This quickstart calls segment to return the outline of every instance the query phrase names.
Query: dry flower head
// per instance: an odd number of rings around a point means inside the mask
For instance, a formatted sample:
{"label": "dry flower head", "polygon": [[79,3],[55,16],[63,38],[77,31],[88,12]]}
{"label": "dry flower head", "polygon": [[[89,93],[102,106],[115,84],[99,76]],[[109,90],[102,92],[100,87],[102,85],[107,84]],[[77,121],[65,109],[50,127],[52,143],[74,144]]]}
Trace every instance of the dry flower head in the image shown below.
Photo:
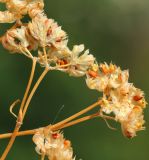
{"label": "dry flower head", "polygon": [[[24,55],[28,58],[36,60],[42,67],[45,67],[46,71],[57,70],[67,73],[71,76],[78,77],[86,76],[86,83],[89,88],[103,93],[103,96],[99,98],[100,100],[100,114],[104,116],[109,115],[113,112],[114,116],[113,119],[121,124],[123,134],[130,138],[136,136],[136,132],[144,129],[144,120],[143,111],[147,104],[145,100],[143,91],[137,88],[131,83],[129,83],[129,70],[121,70],[121,68],[112,63],[109,64],[103,63],[98,64],[94,56],[87,50],[85,50],[84,44],[78,45],[74,45],[72,50],[68,46],[68,37],[66,33],[53,19],[49,19],[44,12],[44,4],[43,0],[0,0],[1,3],[5,3],[7,10],[5,11],[0,11],[0,23],[17,23],[12,28],[8,29],[6,33],[1,37],[2,44],[10,53],[18,53]],[[42,128],[37,131],[33,137],[33,140],[36,145],[36,151],[40,154],[46,156],[51,160],[74,160],[70,141],[64,139],[63,135],[60,131],[55,131],[50,130],[46,136],[44,133],[44,129]],[[28,23],[22,23],[21,20],[25,15],[29,15],[31,19]],[[36,51],[37,54],[32,54],[32,50]]]}

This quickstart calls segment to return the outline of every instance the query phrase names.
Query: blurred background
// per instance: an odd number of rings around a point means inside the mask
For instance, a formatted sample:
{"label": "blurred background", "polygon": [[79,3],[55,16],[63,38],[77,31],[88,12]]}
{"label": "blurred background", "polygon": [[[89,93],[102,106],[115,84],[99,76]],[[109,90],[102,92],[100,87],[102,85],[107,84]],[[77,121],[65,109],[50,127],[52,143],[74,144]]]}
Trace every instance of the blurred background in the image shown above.
{"label": "blurred background", "polygon": [[[112,62],[122,67],[122,69],[129,69],[130,73],[130,82],[132,82],[139,88],[145,91],[147,101],[149,102],[149,70],[149,0],[45,0],[45,9],[48,16],[56,20],[68,34],[69,38],[69,45],[71,48],[73,44],[80,44],[84,43],[86,47],[90,49],[90,53],[94,54],[97,58],[99,62]],[[64,130],[66,138],[71,140],[77,160],[81,159],[86,160],[145,160],[149,159],[149,111],[147,107],[145,111],[146,126],[146,130],[138,133],[138,136],[133,139],[128,139],[123,136],[119,125],[111,122],[112,126],[118,128],[117,131],[110,130],[106,125],[104,121],[100,119],[96,119],[65,129]],[[84,78],[79,79],[70,77],[68,75],[58,72],[51,72],[46,77],[40,86],[33,99],[30,106],[22,128],[22,130],[30,129],[44,126],[53,122],[59,109],[64,105],[64,108],[61,112],[56,120],[56,122],[61,120],[75,113],[96,101],[99,96],[99,93],[95,91],[89,90],[86,86]],[[15,124],[16,119],[9,113],[9,107],[13,101],[19,98],[22,98],[27,82],[31,66],[31,61],[20,55],[11,55],[0,45],[0,133],[11,132]],[[34,145],[31,140],[31,136],[18,138],[7,158],[9,160],[27,160],[40,159],[34,149]],[[4,140],[0,140],[0,153],[1,155],[8,141],[8,139]],[[43,69],[38,65],[36,75],[36,79],[39,76]],[[0,29],[1,35],[8,26],[0,24]],[[4,5],[0,4],[1,9],[4,10]]]}

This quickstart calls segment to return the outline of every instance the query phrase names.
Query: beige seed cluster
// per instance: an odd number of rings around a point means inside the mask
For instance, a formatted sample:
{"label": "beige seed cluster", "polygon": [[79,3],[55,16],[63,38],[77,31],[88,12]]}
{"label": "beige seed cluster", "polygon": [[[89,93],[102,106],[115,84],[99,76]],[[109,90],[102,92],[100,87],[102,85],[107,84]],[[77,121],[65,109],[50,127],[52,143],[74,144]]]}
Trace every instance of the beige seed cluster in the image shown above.
{"label": "beige seed cluster", "polygon": [[103,98],[100,99],[102,100],[101,107],[101,112],[108,114],[114,113],[115,117],[115,120],[121,123],[122,129],[124,135],[130,138],[135,136],[137,131],[144,129],[143,125],[145,121],[143,119],[143,110],[146,106],[146,104],[147,104],[145,100],[143,91],[142,91],[134,86],[133,84],[128,82],[129,74],[128,70],[125,70],[123,72],[120,68],[113,64],[107,65],[109,64],[105,63],[103,64],[99,64],[93,65],[93,67],[88,70],[86,82],[89,88],[92,89],[99,90],[97,91],[103,92]]}
{"label": "beige seed cluster", "polygon": [[63,134],[61,132],[57,131],[56,132],[50,131],[49,132],[45,134],[43,128],[42,128],[37,131],[37,133],[33,136],[33,140],[36,145],[36,150],[39,155],[43,155],[47,156],[49,160],[75,160],[75,158],[73,158],[73,151],[71,146],[71,142],[68,140],[64,139]]}

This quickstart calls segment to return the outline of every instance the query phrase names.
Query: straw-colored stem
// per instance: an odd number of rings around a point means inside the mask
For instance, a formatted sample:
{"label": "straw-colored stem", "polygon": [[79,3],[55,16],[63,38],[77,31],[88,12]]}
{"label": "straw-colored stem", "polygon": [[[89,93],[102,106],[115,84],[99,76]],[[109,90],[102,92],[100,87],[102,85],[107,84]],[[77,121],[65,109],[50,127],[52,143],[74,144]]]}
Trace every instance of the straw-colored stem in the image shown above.
{"label": "straw-colored stem", "polygon": [[33,65],[32,69],[31,74],[28,85],[27,86],[26,91],[23,98],[20,109],[23,110],[23,108],[25,104],[29,91],[32,83],[35,71],[36,63],[36,59],[33,58]]}
{"label": "straw-colored stem", "polygon": [[43,47],[44,56],[46,64],[47,65],[48,64],[47,55],[46,49],[47,48]]}
{"label": "straw-colored stem", "polygon": [[[91,105],[77,113],[71,116],[60,122],[59,122],[52,126],[52,128],[58,128],[58,127],[63,125],[72,120],[82,115],[83,114],[84,114],[89,111],[100,105],[100,103],[102,102],[98,101],[97,102]],[[50,129],[51,127],[51,125],[49,125],[47,128],[49,127]]]}
{"label": "straw-colored stem", "polygon": [[56,128],[57,127],[51,126],[51,130],[58,130],[72,126],[78,124],[82,122],[84,122],[88,120],[92,120],[91,119],[100,117],[105,119],[114,120],[116,120],[114,118],[110,116],[100,115],[100,114],[98,111],[97,113],[87,116],[77,119],[73,121],[67,123],[63,125]]}
{"label": "straw-colored stem", "polygon": [[[54,130],[52,131],[57,130],[69,127],[82,122],[92,119],[100,115],[94,114],[92,115],[86,116],[82,118],[80,118],[76,120],[72,121],[68,123],[67,123],[61,127],[61,126],[58,128],[59,127],[55,128],[52,126],[51,125],[51,129]],[[21,136],[32,135],[36,133],[38,129],[32,129],[34,130],[21,131],[17,133],[17,136]],[[8,134],[4,134],[0,135],[0,139],[3,139],[11,137],[12,133],[6,133]],[[50,127],[46,128],[49,129],[49,128]]]}
{"label": "straw-colored stem", "polygon": [[[96,113],[94,114],[80,118],[76,120],[69,122],[62,126],[60,126],[56,128],[55,129],[52,125],[51,128],[53,131],[56,130],[57,130],[69,127],[75,125],[79,123],[84,122],[88,120],[90,120],[94,118],[100,117],[105,119],[114,120],[115,120],[114,117],[107,116],[103,115],[98,114],[100,113]],[[38,129],[34,129],[32,130],[22,131],[17,133],[17,136],[23,136],[32,135],[36,133]],[[0,139],[3,139],[11,137],[12,133],[6,133],[8,134],[4,134],[0,135]],[[50,128],[45,128],[48,129]]]}
{"label": "straw-colored stem", "polygon": [[[37,129],[33,129],[31,130],[21,131],[17,133],[17,136],[23,136],[32,135],[36,133]],[[7,134],[2,134],[0,135],[0,139],[4,139],[9,138],[12,136],[12,133],[5,133]]]}
{"label": "straw-colored stem", "polygon": [[33,96],[37,89],[39,85],[47,73],[48,73],[49,69],[47,68],[45,68],[44,72],[43,72],[37,81],[32,90],[27,100],[23,110],[22,117],[24,119],[26,113],[29,105]]}
{"label": "straw-colored stem", "polygon": [[42,154],[41,156],[41,160],[44,160],[45,158],[45,154]]}
{"label": "straw-colored stem", "polygon": [[22,120],[23,122],[22,115],[22,111],[26,100],[31,86],[34,75],[36,64],[36,59],[33,58],[32,68],[30,76],[26,90],[21,104],[19,111],[16,125],[14,130],[11,136],[11,138],[6,148],[3,153],[1,158],[0,159],[1,160],[5,160],[5,159],[11,148],[14,142],[18,132],[21,126]]}
{"label": "straw-colored stem", "polygon": [[82,118],[80,118],[76,120],[69,122],[65,124],[61,127],[61,126],[57,128],[55,128],[51,127],[55,130],[57,130],[69,127],[77,124],[82,122],[98,117],[96,116],[100,116],[96,114],[91,114],[93,115],[86,116]]}

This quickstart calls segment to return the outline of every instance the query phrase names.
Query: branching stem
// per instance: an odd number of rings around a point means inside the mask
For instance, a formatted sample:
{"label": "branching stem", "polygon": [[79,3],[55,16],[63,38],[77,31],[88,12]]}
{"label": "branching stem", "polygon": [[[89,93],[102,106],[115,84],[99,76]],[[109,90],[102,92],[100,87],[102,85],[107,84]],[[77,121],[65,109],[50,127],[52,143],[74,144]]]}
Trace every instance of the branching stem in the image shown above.
{"label": "branching stem", "polygon": [[[47,128],[45,127],[47,129],[57,130],[65,128],[78,124],[82,122],[84,122],[88,120],[92,120],[91,119],[100,117],[106,119],[111,120],[115,120],[114,117],[112,117],[104,115],[100,115],[100,114],[98,111],[97,113],[87,116],[80,118],[70,122],[64,124],[64,125],[57,127],[51,126],[51,128],[48,126]],[[34,129],[32,130],[22,131],[17,133],[17,136],[24,136],[31,135],[35,134],[38,130],[39,129]],[[0,135],[0,139],[3,139],[11,137],[12,133],[6,133],[8,134],[4,134]]]}
{"label": "branching stem", "polygon": [[49,69],[47,68],[45,68],[44,72],[43,72],[37,81],[32,90],[27,100],[23,110],[22,118],[24,119],[26,113],[29,105],[33,96],[37,89],[39,85],[44,78],[47,73],[48,73]]}
{"label": "branching stem", "polygon": [[1,158],[0,159],[1,160],[5,160],[5,159],[11,148],[14,142],[18,132],[20,128],[23,121],[22,113],[24,105],[25,105],[25,102],[27,98],[29,92],[33,79],[36,66],[36,58],[31,59],[33,60],[32,64],[32,68],[29,80],[27,86],[23,99],[21,103],[21,105],[19,111],[17,120],[15,128],[11,136],[11,138],[6,148],[3,153]]}

